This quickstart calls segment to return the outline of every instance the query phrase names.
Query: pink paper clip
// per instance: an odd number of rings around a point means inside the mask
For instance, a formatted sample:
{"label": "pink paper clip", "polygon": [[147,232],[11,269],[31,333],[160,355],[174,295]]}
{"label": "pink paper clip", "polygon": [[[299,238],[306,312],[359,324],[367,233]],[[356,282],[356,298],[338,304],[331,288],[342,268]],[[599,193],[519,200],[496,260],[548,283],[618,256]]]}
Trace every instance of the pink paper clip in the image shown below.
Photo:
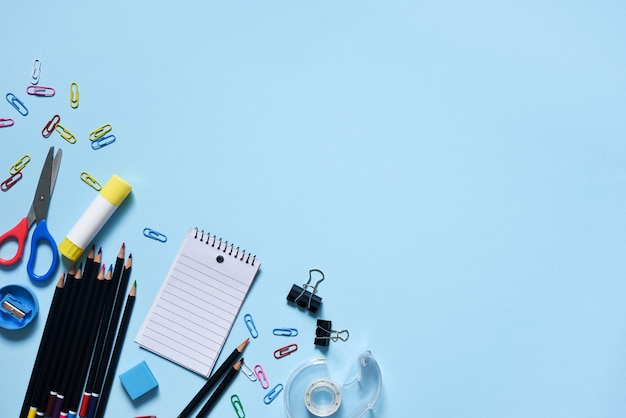
{"label": "pink paper clip", "polygon": [[23,172],[19,171],[12,175],[0,184],[0,189],[3,191],[7,191],[23,177],[22,173]]}
{"label": "pink paper clip", "polygon": [[42,136],[46,138],[48,138],[52,133],[55,129],[57,125],[60,121],[60,116],[57,114],[52,117],[52,118],[45,126],[42,131]]}
{"label": "pink paper clip", "polygon": [[298,348],[297,344],[291,344],[284,347],[278,349],[274,352],[274,356],[277,360],[278,359],[285,357],[296,351]]}
{"label": "pink paper clip", "polygon": [[42,97],[51,97],[55,95],[55,91],[54,88],[50,87],[42,86],[31,85],[26,88],[26,90],[27,94]]}
{"label": "pink paper clip", "polygon": [[0,118],[0,128],[5,127],[9,127],[14,125],[14,120],[11,118]]}
{"label": "pink paper clip", "polygon": [[260,364],[258,364],[254,366],[254,371],[263,389],[267,389],[269,386],[269,382],[263,368]]}

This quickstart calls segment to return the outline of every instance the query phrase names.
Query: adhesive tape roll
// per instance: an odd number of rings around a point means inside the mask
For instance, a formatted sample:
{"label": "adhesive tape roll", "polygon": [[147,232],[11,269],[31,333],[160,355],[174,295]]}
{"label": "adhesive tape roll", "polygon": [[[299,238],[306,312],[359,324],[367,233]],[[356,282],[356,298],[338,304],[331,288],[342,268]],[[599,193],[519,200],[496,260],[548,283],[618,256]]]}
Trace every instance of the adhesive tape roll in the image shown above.
{"label": "adhesive tape roll", "polygon": [[314,358],[305,362],[295,369],[285,385],[285,409],[288,418],[320,418],[332,416],[332,418],[358,418],[373,407],[380,394],[382,386],[382,377],[378,364],[369,351],[360,354],[356,367],[356,373],[350,375],[344,384],[340,386],[331,379],[325,357]]}

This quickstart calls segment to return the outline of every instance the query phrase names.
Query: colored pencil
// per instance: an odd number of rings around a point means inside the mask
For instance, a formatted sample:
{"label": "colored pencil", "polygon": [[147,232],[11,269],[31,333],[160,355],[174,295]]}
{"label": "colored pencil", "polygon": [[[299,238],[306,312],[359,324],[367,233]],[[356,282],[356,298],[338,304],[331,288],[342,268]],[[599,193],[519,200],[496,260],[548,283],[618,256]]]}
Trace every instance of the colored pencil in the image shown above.
{"label": "colored pencil", "polygon": [[40,343],[31,374],[21,411],[19,417],[23,418],[27,416],[29,410],[33,404],[33,399],[37,385],[45,371],[45,366],[48,362],[50,356],[54,345],[55,334],[59,325],[59,314],[63,303],[62,299],[65,281],[65,272],[63,272],[55,288],[47,318],[44,327]]}
{"label": "colored pencil", "polygon": [[234,349],[228,357],[206,382],[178,416],[178,418],[186,418],[190,416],[192,412],[208,394],[229,369],[234,365],[238,357],[239,357],[250,340],[248,337],[247,339]]}
{"label": "colored pencil", "polygon": [[196,418],[205,418],[209,414],[212,409],[217,403],[222,395],[235,378],[239,371],[243,362],[243,359],[241,359],[231,368],[220,384],[196,416]]}
{"label": "colored pencil", "polygon": [[115,295],[115,299],[104,345],[102,351],[97,373],[89,405],[87,417],[93,417],[97,408],[98,400],[102,391],[112,350],[116,331],[123,303],[123,293],[127,286],[132,268],[132,254],[130,254],[124,266],[121,276],[119,286]]}
{"label": "colored pencil", "polygon": [[97,404],[95,415],[96,418],[102,418],[104,415],[114,378],[129,324],[136,297],[136,281],[132,286],[127,298],[122,318],[115,341],[115,345],[108,365],[106,377],[103,387],[100,393],[100,398]]}

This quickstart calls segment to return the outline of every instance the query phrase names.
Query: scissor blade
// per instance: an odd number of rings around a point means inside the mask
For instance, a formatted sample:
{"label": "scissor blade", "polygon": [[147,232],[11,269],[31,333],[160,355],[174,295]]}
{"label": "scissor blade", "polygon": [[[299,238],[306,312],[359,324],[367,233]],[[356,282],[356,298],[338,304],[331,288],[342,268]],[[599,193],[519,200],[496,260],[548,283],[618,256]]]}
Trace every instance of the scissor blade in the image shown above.
{"label": "scissor blade", "polygon": [[39,221],[46,219],[48,211],[51,196],[56,179],[60,163],[60,149],[53,161],[54,147],[51,147],[44,162],[31,209],[34,212],[35,220]]}

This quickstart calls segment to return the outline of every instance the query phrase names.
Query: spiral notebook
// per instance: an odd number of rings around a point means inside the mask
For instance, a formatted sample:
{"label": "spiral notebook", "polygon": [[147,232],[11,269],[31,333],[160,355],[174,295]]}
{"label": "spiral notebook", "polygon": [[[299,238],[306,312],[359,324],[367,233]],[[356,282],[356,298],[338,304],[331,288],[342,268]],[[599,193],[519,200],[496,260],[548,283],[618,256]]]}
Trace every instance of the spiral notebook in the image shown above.
{"label": "spiral notebook", "polygon": [[208,377],[211,372],[259,268],[260,264],[256,257],[223,240],[192,227],[188,232],[135,339],[140,346],[201,375]]}

